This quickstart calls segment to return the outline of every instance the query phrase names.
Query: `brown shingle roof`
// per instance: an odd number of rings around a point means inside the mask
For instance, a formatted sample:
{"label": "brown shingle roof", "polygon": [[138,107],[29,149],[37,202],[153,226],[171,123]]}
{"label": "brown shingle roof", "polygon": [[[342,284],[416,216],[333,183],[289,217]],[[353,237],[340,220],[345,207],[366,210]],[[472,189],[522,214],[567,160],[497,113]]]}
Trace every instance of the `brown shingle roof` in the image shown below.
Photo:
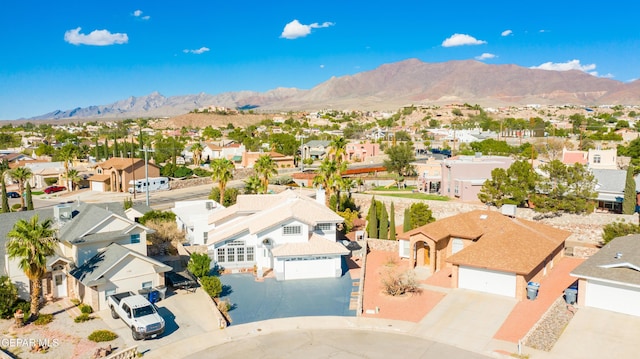
{"label": "brown shingle roof", "polygon": [[549,257],[558,247],[562,246],[565,240],[571,233],[546,225],[526,220],[511,218],[496,212],[478,210],[451,217],[434,223],[443,222],[438,229],[449,228],[450,235],[454,237],[474,238],[473,235],[480,233],[479,238],[475,243],[448,258],[448,262],[458,265],[464,265],[522,274],[528,274]]}
{"label": "brown shingle roof", "polygon": [[[113,157],[104,162],[100,164],[100,167],[104,169],[108,169],[112,168],[118,170],[123,170],[132,166],[132,159],[130,158]],[[134,158],[133,163],[137,164],[143,161],[142,159]],[[151,163],[148,164],[155,166]]]}

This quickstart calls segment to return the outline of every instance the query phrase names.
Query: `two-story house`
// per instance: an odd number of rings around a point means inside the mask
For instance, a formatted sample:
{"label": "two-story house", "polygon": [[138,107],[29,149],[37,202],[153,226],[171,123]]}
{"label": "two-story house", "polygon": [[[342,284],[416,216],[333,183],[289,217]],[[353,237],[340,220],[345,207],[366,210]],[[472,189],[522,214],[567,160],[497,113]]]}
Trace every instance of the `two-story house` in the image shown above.
{"label": "two-story house", "polygon": [[344,219],[326,207],[322,195],[316,200],[291,190],[287,190],[281,193],[273,195],[239,195],[236,204],[209,215],[208,223],[212,228],[208,234],[208,252],[214,263],[225,268],[249,268],[256,267],[259,275],[272,269],[277,280],[340,277],[343,273],[343,265],[342,256],[349,253],[345,246],[336,241],[337,227]]}
{"label": "two-story house", "polygon": [[486,180],[491,178],[491,172],[496,168],[508,169],[514,161],[512,158],[499,156],[458,156],[442,161],[441,168],[441,177],[442,175],[440,194],[452,198],[458,198],[463,201],[478,201],[478,195],[482,186]]}
{"label": "two-story house", "polygon": [[[145,160],[137,158],[129,158],[113,157],[102,163],[97,165],[95,170],[96,174],[89,178],[91,191],[106,192],[127,192],[131,181],[144,179],[147,174],[147,169],[145,169]],[[160,174],[160,168],[156,165],[152,163],[148,163],[148,177],[158,177]]]}
{"label": "two-story house", "polygon": [[[76,298],[91,305],[96,311],[106,308],[106,297],[116,293],[149,289],[164,285],[164,273],[172,268],[147,256],[146,237],[152,230],[128,218],[123,210],[109,210],[106,204],[97,205],[82,203],[56,205],[52,208],[2,214],[3,218],[0,222],[3,244],[10,240],[5,236],[17,220],[28,219],[37,213],[41,221],[50,218],[55,222],[57,244],[56,253],[47,260],[47,273],[43,282],[43,296],[47,298],[68,297]],[[1,254],[5,261],[4,271],[18,287],[20,298],[29,298],[30,284],[25,274],[19,269],[17,260],[8,258],[5,252]]]}

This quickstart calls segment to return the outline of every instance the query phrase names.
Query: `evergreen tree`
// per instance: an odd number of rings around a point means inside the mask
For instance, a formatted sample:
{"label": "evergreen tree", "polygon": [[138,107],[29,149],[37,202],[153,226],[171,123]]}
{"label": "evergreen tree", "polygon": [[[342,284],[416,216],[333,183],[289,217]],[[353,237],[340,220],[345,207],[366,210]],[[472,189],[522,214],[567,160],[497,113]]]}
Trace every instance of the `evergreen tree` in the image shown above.
{"label": "evergreen tree", "polygon": [[6,188],[6,184],[4,178],[4,172],[2,175],[3,177],[1,181],[2,208],[2,212],[4,213],[8,213],[10,211],[9,208],[7,193]]}
{"label": "evergreen tree", "polygon": [[406,232],[412,229],[411,228],[410,212],[409,208],[405,208],[404,213],[403,228],[403,232]]}
{"label": "evergreen tree", "polygon": [[25,198],[27,209],[28,210],[34,210],[34,206],[33,204],[31,187],[29,182],[27,182],[25,188]]}
{"label": "evergreen tree", "polygon": [[390,206],[390,213],[389,218],[390,216],[389,227],[389,239],[392,240],[396,240],[395,223],[395,214],[394,203],[392,202]]}
{"label": "evergreen tree", "polygon": [[388,232],[389,228],[388,215],[386,208],[386,207],[383,203],[381,206],[381,214],[379,224],[379,238],[382,239],[388,239]]}
{"label": "evergreen tree", "polygon": [[375,195],[372,199],[371,205],[369,211],[367,218],[368,223],[367,227],[368,237],[371,238],[378,238],[378,226],[377,213]]}
{"label": "evergreen tree", "polygon": [[636,188],[636,184],[633,175],[633,170],[631,165],[627,170],[626,179],[626,183],[624,192],[623,209],[623,214],[628,214],[626,215],[632,214],[635,212],[637,200]]}

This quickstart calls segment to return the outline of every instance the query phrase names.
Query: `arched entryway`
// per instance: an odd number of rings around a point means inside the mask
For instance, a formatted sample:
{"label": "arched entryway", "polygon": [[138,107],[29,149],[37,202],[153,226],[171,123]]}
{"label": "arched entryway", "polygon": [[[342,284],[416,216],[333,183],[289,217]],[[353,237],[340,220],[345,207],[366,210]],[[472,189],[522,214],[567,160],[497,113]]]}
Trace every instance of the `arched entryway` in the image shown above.
{"label": "arched entryway", "polygon": [[435,269],[435,255],[434,250],[435,250],[429,242],[425,240],[417,240],[412,242],[410,247],[411,249],[411,259],[412,267],[425,267],[429,268],[429,273],[434,273]]}

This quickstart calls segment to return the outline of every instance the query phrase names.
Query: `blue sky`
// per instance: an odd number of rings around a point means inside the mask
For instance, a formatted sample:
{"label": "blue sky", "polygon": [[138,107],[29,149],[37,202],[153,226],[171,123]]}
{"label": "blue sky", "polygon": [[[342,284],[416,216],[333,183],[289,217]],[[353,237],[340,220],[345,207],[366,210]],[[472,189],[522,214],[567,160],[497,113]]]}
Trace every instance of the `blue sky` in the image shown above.
{"label": "blue sky", "polygon": [[166,96],[246,90],[264,91],[278,87],[312,88],[334,76],[342,76],[374,69],[382,64],[414,58],[427,62],[474,59],[490,64],[510,64],[551,69],[576,69],[624,82],[640,78],[640,5],[635,1],[614,0],[599,4],[581,1],[459,1],[455,2],[354,0],[244,1],[184,0],[179,2],[118,0],[88,1],[4,0],[0,6],[0,120],[32,117],[55,110],[107,104],[132,96],[143,96],[156,91]]}

